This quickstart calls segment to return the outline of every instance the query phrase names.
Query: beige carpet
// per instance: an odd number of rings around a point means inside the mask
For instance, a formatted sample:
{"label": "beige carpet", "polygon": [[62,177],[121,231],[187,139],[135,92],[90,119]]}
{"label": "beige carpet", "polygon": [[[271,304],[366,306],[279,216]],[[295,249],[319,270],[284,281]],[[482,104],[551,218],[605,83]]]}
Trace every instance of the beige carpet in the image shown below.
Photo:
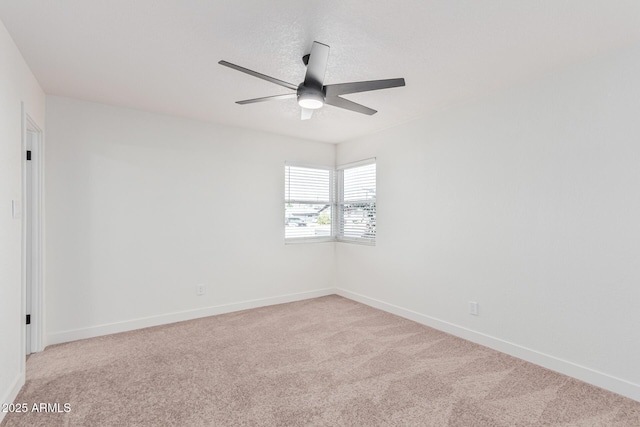
{"label": "beige carpet", "polygon": [[28,358],[26,383],[15,403],[58,403],[61,411],[68,402],[71,408],[69,413],[8,413],[1,426],[232,426],[277,425],[369,426],[380,425],[414,426],[640,426],[640,403],[387,313],[334,295],[300,302],[267,307],[53,346]]}

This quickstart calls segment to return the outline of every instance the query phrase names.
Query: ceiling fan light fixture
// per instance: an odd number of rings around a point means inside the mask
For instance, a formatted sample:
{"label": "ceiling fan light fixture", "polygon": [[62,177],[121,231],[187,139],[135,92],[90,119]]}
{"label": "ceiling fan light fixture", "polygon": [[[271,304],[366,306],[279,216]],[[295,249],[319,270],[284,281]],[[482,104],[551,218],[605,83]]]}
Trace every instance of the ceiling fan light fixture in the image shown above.
{"label": "ceiling fan light fixture", "polygon": [[321,108],[324,104],[324,99],[320,93],[306,92],[307,93],[302,93],[298,95],[298,103],[300,107],[313,110]]}
{"label": "ceiling fan light fixture", "polygon": [[249,104],[266,101],[296,98],[301,110],[301,120],[307,120],[311,118],[314,110],[322,108],[325,104],[367,115],[374,115],[377,111],[344,98],[340,95],[378,90],[405,86],[404,78],[364,81],[325,85],[324,81],[330,47],[325,44],[314,41],[310,53],[303,57],[303,62],[307,68],[303,82],[298,85],[274,78],[223,60],[219,61],[219,64],[297,92],[251,99],[235,102],[239,104]]}

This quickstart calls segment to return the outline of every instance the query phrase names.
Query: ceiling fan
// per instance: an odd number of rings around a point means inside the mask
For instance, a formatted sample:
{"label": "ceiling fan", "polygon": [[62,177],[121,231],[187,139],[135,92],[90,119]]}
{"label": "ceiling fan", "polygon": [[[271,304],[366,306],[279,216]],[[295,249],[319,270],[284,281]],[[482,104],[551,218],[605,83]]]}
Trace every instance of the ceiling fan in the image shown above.
{"label": "ceiling fan", "polygon": [[377,111],[339,96],[341,95],[404,86],[406,81],[402,78],[355,82],[327,85],[323,85],[330,46],[314,41],[310,54],[305,55],[302,59],[307,68],[304,81],[298,85],[286,82],[231,63],[221,60],[219,64],[296,91],[295,93],[290,93],[238,101],[237,104],[248,104],[267,101],[297,98],[298,103],[301,108],[301,119],[306,120],[311,118],[313,111],[320,108],[325,104],[368,115],[374,115]]}

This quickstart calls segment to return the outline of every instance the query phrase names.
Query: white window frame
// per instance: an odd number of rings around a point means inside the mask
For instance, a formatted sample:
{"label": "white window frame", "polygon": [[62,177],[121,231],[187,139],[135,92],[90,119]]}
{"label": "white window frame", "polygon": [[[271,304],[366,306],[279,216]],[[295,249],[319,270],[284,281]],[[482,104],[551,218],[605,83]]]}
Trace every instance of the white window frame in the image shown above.
{"label": "white window frame", "polygon": [[[375,246],[376,242],[376,233],[372,238],[344,236],[342,232],[344,227],[343,205],[348,204],[357,203],[361,201],[353,201],[345,202],[343,193],[344,187],[344,171],[347,169],[376,164],[376,157],[367,159],[338,166],[336,169],[336,190],[337,194],[336,209],[336,217],[334,233],[337,242]],[[377,168],[376,171],[376,198],[363,199],[361,203],[373,203],[377,207]],[[377,223],[377,208],[376,210],[376,225]]]}
{"label": "white window frame", "polygon": [[[286,205],[289,203],[300,204],[318,204],[314,202],[303,200],[286,199],[286,191],[285,189],[283,211],[283,233],[285,244],[332,242],[348,243],[375,246],[376,236],[372,238],[345,237],[341,232],[344,219],[340,213],[344,204],[343,185],[344,170],[372,164],[376,164],[376,158],[370,158],[360,161],[346,164],[335,167],[328,166],[286,161],[284,170],[285,172],[284,181],[286,186],[288,181],[287,172],[287,167],[298,167],[322,170],[326,170],[330,172],[329,194],[330,200],[321,202],[328,202],[331,206],[331,232],[329,236],[286,237]],[[371,203],[372,199],[363,200],[363,202]],[[377,197],[372,202],[377,205]],[[354,203],[354,201],[350,201],[347,203]],[[376,172],[376,182],[377,180],[377,170]]]}
{"label": "white window frame", "polygon": [[285,244],[314,243],[335,242],[334,225],[336,219],[335,182],[335,168],[331,166],[310,164],[304,163],[285,161],[285,186],[288,181],[288,177],[286,175],[287,167],[297,167],[322,170],[326,170],[330,172],[329,195],[329,200],[324,202],[328,202],[331,206],[331,232],[329,236],[318,236],[296,237],[286,237],[286,203],[305,204],[316,204],[319,202],[302,201],[286,198],[286,191],[285,191],[283,219],[283,231]]}

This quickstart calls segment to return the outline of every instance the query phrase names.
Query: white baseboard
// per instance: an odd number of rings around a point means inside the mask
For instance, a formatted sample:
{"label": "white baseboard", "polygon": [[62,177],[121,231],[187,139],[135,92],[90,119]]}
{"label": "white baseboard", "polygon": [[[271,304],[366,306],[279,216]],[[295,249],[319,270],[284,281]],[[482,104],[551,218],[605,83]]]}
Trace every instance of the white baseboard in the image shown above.
{"label": "white baseboard", "polygon": [[640,385],[549,355],[488,335],[481,333],[426,315],[391,304],[350,291],[338,288],[335,293],[346,298],[365,304],[451,334],[467,340],[493,349],[527,361],[546,368],[630,398],[640,402]]}
{"label": "white baseboard", "polygon": [[46,335],[46,345],[50,345],[122,332],[183,321],[254,308],[291,302],[335,294],[335,288],[326,288],[312,291],[251,300],[171,313],[119,322],[94,326],[85,328],[56,332]]}
{"label": "white baseboard", "polygon": [[[17,375],[11,386],[0,400],[0,405],[4,403],[10,403],[14,402],[18,394],[25,383],[25,372],[23,371]],[[0,409],[0,424],[5,416],[7,412],[2,412]]]}

